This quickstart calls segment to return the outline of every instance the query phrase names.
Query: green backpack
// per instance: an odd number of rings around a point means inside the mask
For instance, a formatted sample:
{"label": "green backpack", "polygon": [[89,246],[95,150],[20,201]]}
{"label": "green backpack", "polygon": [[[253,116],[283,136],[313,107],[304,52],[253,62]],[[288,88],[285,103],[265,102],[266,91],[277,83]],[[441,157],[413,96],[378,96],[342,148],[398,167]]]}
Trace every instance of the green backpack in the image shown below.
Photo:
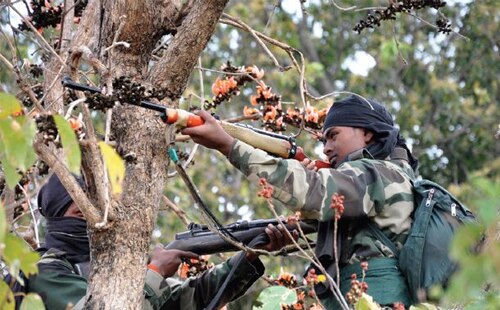
{"label": "green backpack", "polygon": [[406,241],[402,248],[398,251],[395,246],[381,230],[374,223],[369,224],[370,229],[378,239],[390,248],[397,256],[400,269],[406,277],[413,302],[416,303],[424,300],[428,289],[435,284],[446,286],[450,277],[457,267],[456,262],[449,258],[450,246],[456,230],[464,224],[476,222],[473,213],[443,187],[431,181],[425,180],[413,180],[415,207],[413,217],[413,222]]}

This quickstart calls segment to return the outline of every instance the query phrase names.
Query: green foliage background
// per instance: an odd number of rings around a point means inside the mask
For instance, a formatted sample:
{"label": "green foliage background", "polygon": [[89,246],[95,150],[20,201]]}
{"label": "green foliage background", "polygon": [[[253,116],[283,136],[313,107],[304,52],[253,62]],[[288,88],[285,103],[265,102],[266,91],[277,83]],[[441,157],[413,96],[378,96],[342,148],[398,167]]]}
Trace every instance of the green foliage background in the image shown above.
{"label": "green foliage background", "polygon": [[[489,243],[487,253],[497,256],[462,257],[468,239],[466,232],[457,240],[456,254],[469,266],[484,266],[483,272],[459,274],[452,292],[461,292],[460,301],[472,300],[485,292],[476,290],[485,279],[498,285],[499,266],[498,231],[500,164],[498,158],[500,142],[494,138],[500,122],[500,66],[500,33],[497,28],[500,17],[500,3],[494,0],[476,1],[450,1],[442,11],[451,21],[454,32],[449,35],[440,34],[433,25],[437,17],[436,10],[419,11],[418,16],[399,15],[397,20],[383,22],[380,27],[357,34],[351,28],[366,15],[366,11],[340,11],[327,0],[305,1],[306,14],[296,5],[290,6],[287,1],[253,1],[233,0],[225,11],[240,19],[252,27],[303,52],[306,60],[306,78],[311,95],[321,95],[336,91],[352,91],[384,103],[396,118],[402,132],[419,158],[421,176],[451,187],[456,195],[480,215],[481,226],[472,229],[475,233],[489,229],[496,238]],[[188,172],[207,202],[225,224],[242,218],[251,219],[272,217],[264,200],[256,196],[257,188],[251,184],[219,154],[199,148]],[[251,35],[221,23],[201,58],[203,68],[214,69],[229,61],[234,65],[256,65],[266,71],[265,82],[281,95],[286,107],[300,102],[299,77],[295,70],[280,71]],[[189,219],[198,222],[202,221],[185,186],[179,178],[174,176],[167,185],[166,196],[186,212]],[[206,100],[211,98],[210,88],[218,74],[206,71],[200,84],[200,73],[194,70],[182,107],[200,106],[199,95],[203,93]],[[185,230],[184,224],[171,211],[164,211],[159,218],[155,241],[165,243],[173,239],[176,232]],[[215,112],[223,119],[241,115],[244,106],[249,104],[255,85],[248,85],[239,96],[220,106]],[[281,267],[300,276],[307,263],[286,258],[264,258],[268,273],[277,276]],[[40,63],[40,58],[28,37],[17,36],[17,63],[24,71],[23,58]],[[0,88],[15,94],[19,93],[13,75],[0,62]],[[232,309],[249,309],[259,291],[267,285],[263,280],[251,289],[248,296],[232,304]],[[301,134],[297,140],[311,157],[317,157],[321,149],[316,141],[306,134]],[[373,0],[342,1],[344,7],[355,5],[360,8],[381,5]],[[268,45],[281,65],[291,65],[290,60],[281,49]],[[311,104],[321,108],[334,102],[331,97],[320,101],[311,100]],[[179,143],[179,151],[189,152],[194,148],[191,143]],[[2,41],[0,51],[3,55],[11,55],[8,46]],[[498,302],[498,295],[486,295],[486,302]],[[102,128],[103,115],[96,115],[97,128]],[[445,297],[450,301],[457,300],[460,294],[451,293]],[[8,23],[8,15],[3,11],[0,16],[3,25]],[[278,206],[279,213],[290,214]],[[298,132],[292,127],[288,133]],[[471,295],[462,293],[470,289]]]}

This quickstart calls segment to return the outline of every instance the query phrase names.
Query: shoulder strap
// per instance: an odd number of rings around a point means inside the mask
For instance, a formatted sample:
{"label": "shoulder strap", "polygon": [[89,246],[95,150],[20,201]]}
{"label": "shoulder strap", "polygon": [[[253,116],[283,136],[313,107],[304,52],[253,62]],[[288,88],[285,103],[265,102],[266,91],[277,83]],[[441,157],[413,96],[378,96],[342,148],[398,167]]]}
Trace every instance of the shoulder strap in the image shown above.
{"label": "shoulder strap", "polygon": [[398,259],[399,256],[399,251],[396,247],[394,243],[387,237],[375,223],[371,221],[368,221],[367,225],[368,229],[374,236],[391,250]]}
{"label": "shoulder strap", "polygon": [[[241,252],[234,262],[232,267],[225,280],[220,287],[219,290],[208,306],[203,309],[206,310],[212,310],[216,309],[221,305],[218,305],[221,299],[226,288],[229,284],[233,275],[238,267],[245,258],[245,253]],[[265,244],[268,242],[267,236],[264,232],[254,238],[248,245],[248,246],[253,248],[258,245]]]}

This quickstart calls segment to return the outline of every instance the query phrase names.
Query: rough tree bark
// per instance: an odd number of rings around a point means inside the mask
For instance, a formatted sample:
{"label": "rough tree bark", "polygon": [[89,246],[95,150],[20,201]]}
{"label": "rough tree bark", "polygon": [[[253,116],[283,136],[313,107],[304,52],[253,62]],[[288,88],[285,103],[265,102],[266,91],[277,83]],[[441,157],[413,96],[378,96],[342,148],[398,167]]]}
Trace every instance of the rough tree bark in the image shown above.
{"label": "rough tree bark", "polygon": [[[96,153],[97,148],[95,139],[89,139],[82,147],[82,165],[85,176],[90,186],[88,198],[69,177],[69,173],[48,150],[39,143],[35,147],[38,153],[55,171],[87,218],[91,242],[91,270],[86,299],[86,309],[140,309],[148,249],[166,180],[168,160],[167,155],[167,143],[164,137],[165,127],[154,113],[125,104],[113,109],[112,131],[118,149],[124,154],[134,154],[135,160],[126,163],[126,174],[121,197],[110,197],[109,209],[110,217],[105,226],[95,225],[102,219],[106,205],[106,192],[100,187],[108,183],[102,181],[103,171],[102,159]],[[164,89],[168,95],[168,104],[175,105],[185,89],[190,74],[210,38],[228,0],[163,1],[159,0],[90,0],[70,46],[70,54],[85,46],[108,68],[112,78],[124,76],[138,82],[148,82],[158,89]],[[162,58],[151,67],[151,53],[160,38],[169,32],[174,35]],[[118,46],[110,50],[106,50],[113,42],[121,22],[125,22],[117,40],[131,43],[129,48]],[[50,96],[56,100],[63,94],[60,88],[50,91]],[[59,72],[62,64],[53,62],[51,66],[53,72]],[[61,71],[66,73],[70,71],[68,67]]]}

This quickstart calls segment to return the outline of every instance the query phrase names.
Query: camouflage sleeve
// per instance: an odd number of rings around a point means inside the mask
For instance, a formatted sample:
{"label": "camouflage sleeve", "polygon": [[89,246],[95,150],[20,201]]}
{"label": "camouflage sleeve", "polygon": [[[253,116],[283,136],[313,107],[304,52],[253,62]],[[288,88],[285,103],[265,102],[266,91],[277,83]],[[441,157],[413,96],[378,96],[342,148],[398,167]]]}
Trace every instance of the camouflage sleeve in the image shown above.
{"label": "camouflage sleeve", "polygon": [[296,211],[301,211],[303,217],[328,221],[334,216],[333,211],[330,207],[332,194],[337,193],[345,197],[344,205],[345,209],[343,217],[374,216],[382,211],[387,200],[408,202],[408,207],[412,207],[411,185],[409,181],[403,177],[397,165],[383,161],[364,159],[347,162],[336,169],[321,169],[317,171],[312,171],[305,168],[296,160],[283,159],[274,157],[241,141],[235,141],[229,157],[230,162],[253,182],[257,182],[261,178],[266,178],[269,183],[274,186],[273,197],[281,202],[290,209]]}
{"label": "camouflage sleeve", "polygon": [[264,272],[264,267],[258,258],[255,262],[250,262],[238,256],[245,254],[240,253],[227,261],[214,267],[208,271],[197,277],[193,277],[183,281],[172,278],[163,279],[160,275],[153,271],[148,270],[146,277],[146,299],[148,302],[147,308],[152,309],[180,309],[187,310],[204,309],[210,302],[220,289],[224,281],[235,263],[239,262],[235,272],[225,290],[220,304],[223,305],[243,295],[246,291]]}

